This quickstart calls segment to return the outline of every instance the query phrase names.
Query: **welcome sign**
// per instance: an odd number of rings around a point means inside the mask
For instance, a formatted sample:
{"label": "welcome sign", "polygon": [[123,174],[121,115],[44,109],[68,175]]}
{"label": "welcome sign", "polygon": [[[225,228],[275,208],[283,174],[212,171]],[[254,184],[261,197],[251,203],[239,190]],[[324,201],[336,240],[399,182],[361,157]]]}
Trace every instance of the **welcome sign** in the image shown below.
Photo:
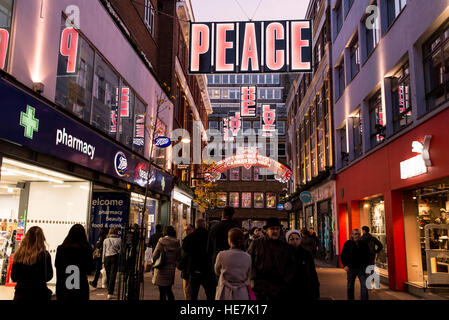
{"label": "welcome sign", "polygon": [[265,73],[274,72],[278,73],[295,72],[312,72],[312,24],[310,20],[295,20],[293,21],[265,21],[231,22],[218,23],[214,22],[202,23],[190,23],[189,73],[194,74],[225,73]]}

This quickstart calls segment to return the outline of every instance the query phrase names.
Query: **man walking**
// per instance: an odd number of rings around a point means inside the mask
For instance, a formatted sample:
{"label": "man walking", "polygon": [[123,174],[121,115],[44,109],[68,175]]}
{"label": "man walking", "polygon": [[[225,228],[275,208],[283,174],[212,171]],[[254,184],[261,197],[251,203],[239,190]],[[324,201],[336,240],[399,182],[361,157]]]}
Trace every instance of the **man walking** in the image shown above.
{"label": "man walking", "polygon": [[[179,262],[177,267],[181,272],[181,277],[183,281],[183,288],[185,299],[186,300],[190,300],[190,286],[189,275],[187,272],[189,257],[185,252],[186,251],[182,250],[182,254],[180,262]],[[182,241],[182,249],[184,246],[185,241],[190,234],[192,234],[195,229],[193,225],[191,224],[187,224],[184,229],[185,235],[184,239]]]}
{"label": "man walking", "polygon": [[359,229],[354,229],[352,232],[352,237],[344,245],[341,255],[341,261],[347,274],[347,294],[348,300],[354,300],[354,291],[355,281],[358,276],[361,288],[361,300],[368,300],[368,290],[366,284],[367,276],[366,269],[371,263],[369,246],[365,241],[361,241],[361,233]]}
{"label": "man walking", "polygon": [[370,234],[370,229],[367,225],[362,227],[363,234],[361,238],[361,240],[366,242],[367,243],[370,250],[370,255],[371,265],[375,265],[375,263],[376,255],[382,251],[383,250],[383,246],[381,242],[375,237]]}
{"label": "man walking", "polygon": [[268,301],[285,299],[289,299],[289,287],[295,275],[293,252],[289,245],[284,241],[280,240],[281,226],[278,218],[269,218],[264,228],[267,234],[266,236],[253,240],[247,252],[251,255],[252,261],[252,270],[250,278],[252,288],[258,300]]}
{"label": "man walking", "polygon": [[191,300],[196,301],[198,297],[200,286],[203,286],[206,294],[207,300],[214,300],[216,287],[215,279],[207,252],[208,232],[206,228],[206,222],[203,218],[196,221],[197,227],[193,232],[184,239],[182,248],[187,259],[185,273],[188,277],[190,289],[189,294]]}

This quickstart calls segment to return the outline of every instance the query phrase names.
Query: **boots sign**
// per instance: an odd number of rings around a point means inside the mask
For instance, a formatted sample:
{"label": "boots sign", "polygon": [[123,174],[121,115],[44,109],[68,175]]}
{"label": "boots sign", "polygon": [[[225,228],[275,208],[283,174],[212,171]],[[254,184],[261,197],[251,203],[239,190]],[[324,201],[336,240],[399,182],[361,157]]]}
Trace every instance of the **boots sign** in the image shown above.
{"label": "boots sign", "polygon": [[274,72],[278,73],[297,72],[312,72],[312,24],[310,20],[296,20],[294,21],[283,21],[233,22],[217,23],[213,22],[205,23],[190,23],[189,73],[194,74],[225,73],[265,73]]}

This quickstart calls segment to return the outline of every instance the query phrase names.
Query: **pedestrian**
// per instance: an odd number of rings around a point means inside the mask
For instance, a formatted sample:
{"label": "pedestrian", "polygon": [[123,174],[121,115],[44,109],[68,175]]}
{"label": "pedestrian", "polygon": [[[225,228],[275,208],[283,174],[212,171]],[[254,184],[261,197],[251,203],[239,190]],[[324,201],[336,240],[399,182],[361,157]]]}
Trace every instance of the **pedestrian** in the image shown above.
{"label": "pedestrian", "polygon": [[361,241],[361,234],[359,229],[354,229],[352,232],[352,237],[344,245],[341,255],[341,261],[347,274],[347,294],[348,300],[354,300],[354,287],[356,278],[359,278],[361,289],[361,300],[369,300],[366,282],[367,277],[366,268],[371,264],[370,251],[368,245],[365,241]]}
{"label": "pedestrian", "polygon": [[315,259],[317,256],[319,241],[319,239],[316,233],[313,228],[309,228],[309,236],[313,239],[314,243],[313,251],[312,254]]}
{"label": "pedestrian", "polygon": [[383,250],[383,246],[379,239],[378,239],[370,234],[370,229],[367,225],[362,227],[363,234],[361,238],[361,240],[366,242],[367,243],[370,250],[370,257],[371,265],[375,265],[375,263],[376,255],[382,251]]}
{"label": "pedestrian", "polygon": [[219,276],[218,286],[216,292],[216,300],[250,300],[247,282],[249,278],[251,270],[251,256],[247,253],[243,251],[244,245],[244,233],[238,228],[233,228],[228,233],[228,242],[230,246],[229,250],[219,252],[216,261],[214,269],[217,276]]}
{"label": "pedestrian", "polygon": [[259,238],[261,233],[260,229],[257,227],[252,227],[249,233],[249,237],[246,241],[245,246],[245,250],[249,250],[247,249],[251,246],[250,245],[254,240]]}
{"label": "pedestrian", "polygon": [[295,261],[295,275],[291,283],[291,293],[290,297],[294,297],[295,299],[306,300],[318,300],[320,296],[319,286],[320,286],[315,266],[314,260],[311,254],[300,245],[301,241],[300,235],[300,231],[296,230],[289,230],[286,235],[286,240],[293,249]]}
{"label": "pedestrian", "polygon": [[93,258],[95,267],[95,272],[94,279],[89,283],[92,287],[93,288],[97,288],[97,286],[102,267],[103,267],[102,259],[103,247],[104,240],[106,239],[108,233],[108,229],[104,227],[103,226],[100,230],[100,232],[99,239],[97,240],[93,254]]}
{"label": "pedestrian", "polygon": [[270,218],[264,227],[267,236],[253,241],[248,251],[252,258],[251,285],[254,292],[258,300],[279,300],[288,298],[289,292],[289,287],[294,275],[294,261],[292,257],[292,251],[288,244],[280,239],[281,225],[278,218]]}
{"label": "pedestrian", "polygon": [[62,302],[83,301],[89,301],[88,273],[93,269],[93,263],[92,250],[90,244],[87,239],[85,228],[80,224],[76,224],[71,227],[68,234],[62,244],[57,249],[55,264],[57,278],[56,285],[56,296],[57,300]]}
{"label": "pedestrian", "polygon": [[305,228],[301,230],[301,246],[307,251],[315,258],[315,253],[316,243],[314,239],[310,235],[309,231]]}
{"label": "pedestrian", "polygon": [[162,226],[163,225],[157,224],[155,229],[155,233],[152,235],[150,237],[149,241],[148,246],[152,248],[153,255],[156,246],[159,240],[163,235],[162,230]]}
{"label": "pedestrian", "polygon": [[107,237],[104,241],[103,246],[103,252],[102,259],[106,273],[108,294],[107,297],[109,299],[115,299],[114,292],[117,272],[118,270],[119,258],[121,250],[121,240],[118,235],[118,231],[116,227],[111,227]]}
{"label": "pedestrian", "polygon": [[50,253],[46,249],[45,241],[46,241],[43,231],[40,227],[34,226],[29,229],[25,235],[14,257],[11,273],[12,282],[16,282],[14,300],[19,300],[31,302],[51,300],[52,295],[52,291],[48,288],[46,283],[53,278],[53,271]]}
{"label": "pedestrian", "polygon": [[[186,300],[190,300],[190,286],[189,275],[187,272],[188,265],[189,261],[189,257],[184,250],[182,250],[181,259],[177,267],[181,272],[181,276],[183,283],[183,288],[185,299]],[[182,242],[181,247],[185,246],[184,245],[185,240],[195,229],[193,225],[191,224],[187,224],[184,229],[185,235],[185,236]]]}
{"label": "pedestrian", "polygon": [[203,286],[208,301],[215,300],[216,282],[215,276],[212,270],[211,261],[208,256],[207,252],[208,230],[206,229],[207,225],[206,221],[204,219],[200,219],[196,222],[197,227],[193,233],[186,237],[183,246],[183,250],[188,258],[186,273],[188,273],[190,285],[190,300],[197,301],[200,286]]}
{"label": "pedestrian", "polygon": [[165,226],[163,233],[163,237],[159,239],[154,252],[153,260],[156,262],[159,258],[161,254],[165,256],[164,262],[162,266],[158,268],[155,266],[152,282],[155,285],[159,286],[160,296],[160,300],[163,301],[167,300],[172,301],[175,299],[172,291],[172,286],[174,282],[176,265],[180,261],[181,255],[181,249],[179,241],[176,237],[176,230],[171,226]]}
{"label": "pedestrian", "polygon": [[210,228],[207,247],[208,254],[211,259],[211,268],[215,265],[216,256],[220,251],[229,250],[228,238],[228,234],[229,230],[237,226],[232,220],[233,216],[235,212],[233,207],[228,206],[224,208],[222,214],[221,221]]}

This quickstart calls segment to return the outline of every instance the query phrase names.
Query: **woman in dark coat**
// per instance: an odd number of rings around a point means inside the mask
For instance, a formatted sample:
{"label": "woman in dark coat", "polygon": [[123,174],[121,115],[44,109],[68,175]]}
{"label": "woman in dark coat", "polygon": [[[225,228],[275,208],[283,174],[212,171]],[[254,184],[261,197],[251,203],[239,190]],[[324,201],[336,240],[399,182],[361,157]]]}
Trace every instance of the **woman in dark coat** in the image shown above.
{"label": "woman in dark coat", "polygon": [[46,301],[51,299],[52,292],[45,284],[53,278],[53,273],[51,257],[45,246],[45,238],[42,229],[36,226],[29,229],[21,243],[19,248],[15,254],[11,274],[12,281],[16,282],[14,300],[31,301]]}
{"label": "woman in dark coat", "polygon": [[103,226],[100,230],[100,234],[98,239],[95,245],[95,250],[97,250],[98,248],[99,255],[98,257],[94,259],[95,271],[94,279],[90,283],[92,287],[96,288],[98,283],[99,278],[103,264],[102,262],[103,250],[103,243],[106,238],[108,233],[108,229],[104,227]]}
{"label": "woman in dark coat", "polygon": [[56,256],[55,264],[57,276],[56,289],[56,296],[58,301],[85,301],[89,300],[88,273],[92,270],[93,266],[92,250],[87,238],[85,230],[83,226],[79,224],[75,224],[70,230],[62,245],[58,246]]}

